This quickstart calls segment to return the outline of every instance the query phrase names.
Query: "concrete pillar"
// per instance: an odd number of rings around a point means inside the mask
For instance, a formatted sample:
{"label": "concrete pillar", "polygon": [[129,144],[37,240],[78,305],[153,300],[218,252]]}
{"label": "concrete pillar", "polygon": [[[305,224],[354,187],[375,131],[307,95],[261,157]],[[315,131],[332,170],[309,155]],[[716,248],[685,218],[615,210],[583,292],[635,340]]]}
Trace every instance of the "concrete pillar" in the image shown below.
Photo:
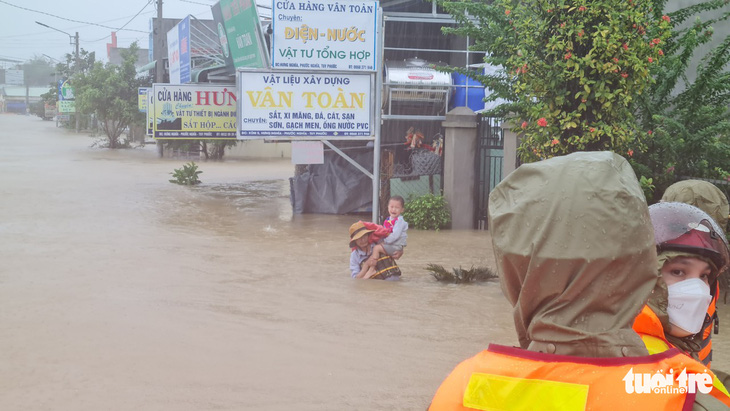
{"label": "concrete pillar", "polygon": [[444,150],[444,195],[450,206],[452,219],[452,229],[473,229],[475,224],[475,198],[474,194],[475,178],[475,160],[477,149],[477,116],[469,107],[456,107],[446,114],[446,118],[442,125],[445,129]]}
{"label": "concrete pillar", "polygon": [[517,159],[518,158],[517,149],[520,143],[520,135],[512,131],[507,123],[502,123],[503,133],[503,142],[504,146],[503,157],[503,162],[502,179],[506,178],[510,173],[516,169]]}

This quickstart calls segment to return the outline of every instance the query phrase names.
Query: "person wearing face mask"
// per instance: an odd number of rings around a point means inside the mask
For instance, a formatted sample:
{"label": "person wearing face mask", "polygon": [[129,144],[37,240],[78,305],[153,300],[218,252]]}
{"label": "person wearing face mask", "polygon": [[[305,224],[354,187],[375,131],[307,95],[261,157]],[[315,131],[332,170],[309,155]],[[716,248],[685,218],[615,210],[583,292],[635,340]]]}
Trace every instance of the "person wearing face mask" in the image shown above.
{"label": "person wearing face mask", "polygon": [[716,297],[718,276],[730,264],[730,251],[725,235],[714,220],[702,210],[685,203],[661,202],[648,207],[655,234],[655,239],[658,255],[658,270],[661,277],[641,312],[634,321],[633,328],[643,340],[650,354],[660,353],[674,347],[678,348],[699,361],[703,346],[703,328],[706,323],[708,307]]}
{"label": "person wearing face mask", "polygon": [[512,307],[519,348],[494,344],[459,364],[440,385],[429,407],[429,411],[472,410],[727,410],[730,403],[727,393],[714,385],[709,393],[667,392],[635,392],[628,387],[636,381],[630,375],[653,375],[671,370],[696,376],[706,371],[702,364],[674,348],[652,356],[631,326],[659,279],[655,266],[657,255],[650,219],[644,195],[629,163],[618,154],[607,152],[581,152],[520,166],[495,187],[489,197],[489,227],[502,291]]}
{"label": "person wearing face mask", "polygon": [[[723,231],[727,229],[730,206],[724,193],[716,186],[710,182],[699,180],[683,180],[670,185],[663,194],[661,201],[666,202],[679,202],[693,205],[711,216]],[[698,356],[699,360],[709,367],[713,358],[712,341],[712,333],[719,333],[719,321],[716,308],[720,292],[720,281],[717,281],[712,291],[713,298],[708,308],[704,323]]]}

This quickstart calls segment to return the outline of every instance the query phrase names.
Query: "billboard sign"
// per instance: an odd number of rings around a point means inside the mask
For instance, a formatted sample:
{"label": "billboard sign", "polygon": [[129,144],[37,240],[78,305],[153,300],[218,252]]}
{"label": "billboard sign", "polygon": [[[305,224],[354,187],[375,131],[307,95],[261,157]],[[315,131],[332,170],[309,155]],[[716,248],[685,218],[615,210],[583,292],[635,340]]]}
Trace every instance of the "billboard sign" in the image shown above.
{"label": "billboard sign", "polygon": [[213,16],[216,27],[216,34],[218,35],[218,39],[222,49],[222,56],[224,60],[227,71],[231,73],[236,72],[231,54],[231,50],[228,42],[228,38],[225,26],[225,21],[223,18],[220,1],[211,6],[211,12]]}
{"label": "billboard sign", "polygon": [[272,68],[314,70],[375,71],[377,58],[377,24],[379,3],[375,1],[343,1],[333,2],[321,0],[317,1],[297,2],[285,1],[273,1],[272,18],[273,29],[272,48]]}
{"label": "billboard sign", "polygon": [[58,100],[62,101],[65,100],[74,100],[75,98],[74,94],[74,90],[71,84],[70,80],[58,80]]}
{"label": "billboard sign", "polygon": [[24,71],[15,69],[6,69],[5,72],[5,84],[10,85],[24,85]]}
{"label": "billboard sign", "polygon": [[62,101],[58,101],[58,112],[61,113],[75,113],[75,100],[66,100]]}
{"label": "billboard sign", "polygon": [[69,80],[58,80],[58,113],[75,113],[75,101],[74,90]]}
{"label": "billboard sign", "polygon": [[170,80],[170,84],[183,84],[190,83],[191,79],[191,64],[190,41],[190,16],[187,16],[167,33],[168,49],[168,56]]}
{"label": "billboard sign", "polygon": [[138,90],[138,108],[139,112],[145,113],[147,112],[148,104],[148,98],[147,96],[149,88],[145,87],[139,87]]}
{"label": "billboard sign", "polygon": [[223,51],[227,66],[238,68],[265,68],[269,65],[268,52],[261,28],[259,17],[255,0],[221,0],[212,7],[212,13],[217,24],[217,32]]}
{"label": "billboard sign", "polygon": [[152,88],[148,88],[148,91],[146,96],[147,100],[146,125],[146,135],[153,136],[154,132],[153,128],[154,124],[154,108],[153,104],[154,96]]}
{"label": "billboard sign", "polygon": [[373,83],[371,74],[343,73],[319,73],[283,72],[239,71],[237,84],[239,98],[238,139],[248,139],[302,137],[324,138],[329,137],[371,137],[374,131],[373,124]]}
{"label": "billboard sign", "polygon": [[224,85],[214,85],[190,84],[186,85],[154,84],[152,92],[153,96],[152,107],[150,111],[154,111],[153,128],[153,136],[157,139],[235,139],[236,133],[236,110],[237,100],[233,90]]}

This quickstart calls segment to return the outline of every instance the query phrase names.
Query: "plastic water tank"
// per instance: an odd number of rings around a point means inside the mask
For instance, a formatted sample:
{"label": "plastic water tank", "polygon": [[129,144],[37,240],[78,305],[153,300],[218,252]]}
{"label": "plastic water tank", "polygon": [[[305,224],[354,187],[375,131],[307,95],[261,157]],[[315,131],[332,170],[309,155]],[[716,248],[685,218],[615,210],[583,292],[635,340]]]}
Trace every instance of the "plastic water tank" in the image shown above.
{"label": "plastic water tank", "polygon": [[[485,87],[478,81],[459,73],[452,73],[454,88],[450,105],[450,109],[461,106],[467,106],[476,112],[476,111],[484,109],[485,105],[483,100],[485,96]],[[467,84],[469,87],[465,87]]]}

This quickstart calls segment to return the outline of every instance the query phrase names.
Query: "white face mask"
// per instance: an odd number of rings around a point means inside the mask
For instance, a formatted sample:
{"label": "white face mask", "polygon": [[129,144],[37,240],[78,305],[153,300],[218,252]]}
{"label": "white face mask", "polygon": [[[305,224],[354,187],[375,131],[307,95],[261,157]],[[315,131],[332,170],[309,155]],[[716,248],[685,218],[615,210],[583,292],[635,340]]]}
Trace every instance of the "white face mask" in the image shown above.
{"label": "white face mask", "polygon": [[668,286],[668,305],[667,310],[670,323],[692,334],[696,334],[701,331],[707,310],[712,299],[710,292],[710,287],[702,280],[698,278],[684,280]]}

